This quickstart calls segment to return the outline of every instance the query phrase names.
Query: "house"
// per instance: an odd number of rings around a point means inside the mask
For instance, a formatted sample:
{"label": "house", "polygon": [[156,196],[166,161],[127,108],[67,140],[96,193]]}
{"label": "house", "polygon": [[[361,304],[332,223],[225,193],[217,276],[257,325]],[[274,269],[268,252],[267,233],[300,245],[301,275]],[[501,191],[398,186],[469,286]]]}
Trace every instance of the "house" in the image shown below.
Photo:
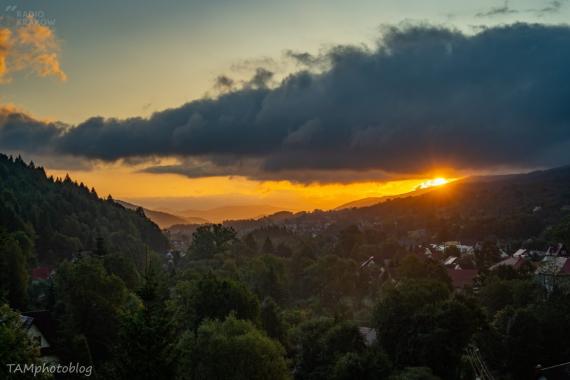
{"label": "house", "polygon": [[557,256],[546,256],[540,263],[535,273],[536,281],[550,294],[554,289],[562,287],[565,288],[570,288],[570,258]]}
{"label": "house", "polygon": [[461,291],[467,288],[474,288],[474,282],[478,275],[478,271],[475,269],[452,269],[448,268],[447,271],[448,274],[451,279],[453,289],[457,291]]}
{"label": "house", "polygon": [[48,311],[45,310],[41,311],[34,311],[23,313],[21,317],[22,324],[30,340],[40,348],[40,353],[41,359],[45,362],[57,362],[58,360],[55,347],[56,333],[55,323]]}

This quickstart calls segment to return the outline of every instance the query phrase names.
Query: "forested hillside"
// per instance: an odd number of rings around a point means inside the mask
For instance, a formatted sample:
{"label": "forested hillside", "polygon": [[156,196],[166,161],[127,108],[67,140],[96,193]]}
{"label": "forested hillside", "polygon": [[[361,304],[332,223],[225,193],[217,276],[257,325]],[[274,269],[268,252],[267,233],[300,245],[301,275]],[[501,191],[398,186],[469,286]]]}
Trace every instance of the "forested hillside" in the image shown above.
{"label": "forested hillside", "polygon": [[142,253],[148,248],[157,251],[165,250],[169,244],[158,227],[148,219],[140,211],[128,210],[110,199],[102,200],[93,189],[89,189],[83,184],[78,184],[68,177],[64,179],[48,178],[43,168],[35,167],[33,163],[27,164],[20,158],[13,159],[0,154],[0,228],[9,233],[24,233],[33,245],[38,261],[42,263],[54,264],[79,252],[105,249],[109,251],[133,254]]}
{"label": "forested hillside", "polygon": [[400,237],[405,236],[410,231],[425,229],[429,236],[436,235],[440,240],[453,239],[474,241],[495,238],[514,240],[545,237],[551,227],[560,223],[570,215],[570,166],[530,173],[504,176],[477,177],[459,181],[436,188],[426,194],[391,200],[369,207],[354,208],[335,211],[318,211],[311,213],[298,213],[278,223],[287,226],[296,226],[313,231],[315,226],[323,226],[325,222],[333,226],[344,226],[356,223],[367,225],[384,226]]}

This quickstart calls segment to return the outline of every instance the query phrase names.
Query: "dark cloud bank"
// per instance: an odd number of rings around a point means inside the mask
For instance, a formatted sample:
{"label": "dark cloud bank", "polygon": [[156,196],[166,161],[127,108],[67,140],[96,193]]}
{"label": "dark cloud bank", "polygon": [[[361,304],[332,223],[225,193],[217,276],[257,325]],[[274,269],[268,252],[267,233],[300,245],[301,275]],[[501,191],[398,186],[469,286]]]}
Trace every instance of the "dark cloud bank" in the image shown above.
{"label": "dark cloud bank", "polygon": [[[151,172],[174,172],[196,177],[214,175],[246,175],[253,178],[286,178],[304,181],[318,180],[323,173],[358,171],[413,174],[442,165],[463,169],[486,169],[497,167],[553,166],[570,163],[570,27],[521,24],[485,29],[474,35],[428,26],[415,26],[389,29],[374,49],[351,46],[338,46],[317,57],[304,53],[288,54],[301,60],[304,65],[327,60],[327,69],[318,73],[311,70],[296,72],[274,88],[266,85],[273,75],[261,68],[249,83],[240,89],[233,89],[214,99],[203,99],[155,114],[148,119],[136,118],[124,120],[92,118],[74,127],[37,121],[23,114],[6,112],[0,116],[0,149],[38,154],[56,154],[108,161],[141,157],[176,156],[183,158],[183,165],[151,168]],[[225,76],[219,85],[229,87],[235,82]],[[304,173],[301,179],[295,173]]]}

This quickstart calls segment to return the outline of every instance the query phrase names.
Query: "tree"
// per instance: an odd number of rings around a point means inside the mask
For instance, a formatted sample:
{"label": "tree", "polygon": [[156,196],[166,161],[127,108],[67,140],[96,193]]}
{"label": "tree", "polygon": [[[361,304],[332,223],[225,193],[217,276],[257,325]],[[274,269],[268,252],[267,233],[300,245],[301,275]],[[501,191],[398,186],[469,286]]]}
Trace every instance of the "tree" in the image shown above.
{"label": "tree", "polygon": [[22,379],[21,375],[10,373],[8,364],[30,364],[39,362],[39,350],[29,339],[26,332],[23,328],[19,314],[12,310],[5,304],[0,305],[0,378],[8,380]]}
{"label": "tree", "polygon": [[195,259],[208,259],[218,254],[223,254],[228,252],[231,245],[236,240],[236,232],[231,228],[227,228],[220,224],[215,224],[198,227],[192,236],[192,242],[189,249],[191,257]]}
{"label": "tree", "polygon": [[172,332],[172,322],[166,312],[160,293],[158,275],[151,265],[146,266],[143,284],[138,293],[143,302],[142,307],[124,314],[121,320],[121,326],[118,339],[118,345],[113,356],[114,360],[114,369],[119,379],[131,378],[152,380],[171,379],[173,375],[172,364],[172,343],[174,339]]}
{"label": "tree", "polygon": [[381,350],[368,349],[361,353],[351,352],[342,355],[336,362],[333,369],[331,378],[335,380],[350,380],[354,379],[365,380],[373,380],[381,378],[386,378],[390,373],[391,369],[389,361],[385,354]]}
{"label": "tree", "polygon": [[267,236],[264,241],[262,248],[262,253],[267,254],[273,254],[275,250],[275,249],[271,240],[269,236]]}
{"label": "tree", "polygon": [[490,241],[485,241],[480,249],[475,251],[475,261],[477,268],[480,272],[484,272],[488,271],[489,267],[491,266],[500,260],[500,251],[494,243]]}
{"label": "tree", "polygon": [[96,247],[94,253],[95,255],[100,256],[104,256],[108,253],[105,241],[103,237],[99,236],[96,239]]}
{"label": "tree", "polygon": [[566,216],[560,223],[555,226],[548,232],[548,236],[551,241],[555,242],[559,242],[564,243],[566,247],[570,247],[570,216]]}
{"label": "tree", "polygon": [[243,241],[246,247],[253,253],[257,253],[258,250],[257,243],[254,236],[253,237],[253,233],[248,233],[243,239]]}
{"label": "tree", "polygon": [[245,283],[257,294],[260,299],[264,299],[266,297],[270,297],[277,302],[281,304],[286,297],[286,281],[283,260],[274,256],[262,255],[254,258],[244,265],[243,275]]}
{"label": "tree", "polygon": [[223,319],[233,312],[238,319],[248,319],[252,321],[257,321],[259,317],[259,300],[243,284],[227,279],[221,279],[212,274],[206,274],[194,282],[182,281],[177,284],[170,307],[173,311],[178,326],[182,328],[189,328],[196,331],[204,319]]}
{"label": "tree", "polygon": [[401,277],[406,279],[427,280],[440,281],[451,289],[451,280],[445,268],[436,261],[429,259],[421,259],[414,255],[407,255],[401,260],[400,264],[397,268],[397,274]]}
{"label": "tree", "polygon": [[412,366],[430,366],[436,374],[449,378],[457,378],[460,367],[462,351],[484,320],[482,313],[471,299],[452,297],[449,288],[439,281],[409,280],[401,283],[396,287],[387,289],[376,306],[374,313],[374,323],[378,336],[378,341],[396,367],[401,368]]}
{"label": "tree", "polygon": [[84,335],[88,343],[90,351],[95,361],[107,358],[110,353],[110,349],[117,336],[121,314],[128,311],[129,306],[137,306],[137,301],[129,293],[123,282],[117,277],[108,273],[99,258],[83,258],[73,263],[65,262],[59,266],[56,273],[55,282],[56,307],[61,325],[66,327],[65,334],[69,340],[76,335]]}
{"label": "tree", "polygon": [[[356,247],[363,241],[363,235],[359,228],[355,225],[352,225],[340,231],[338,242],[335,248],[335,253],[342,257],[352,257]],[[355,258],[358,259],[358,257]]]}
{"label": "tree", "polygon": [[287,345],[287,328],[280,314],[281,312],[279,307],[272,298],[267,297],[262,303],[260,313],[261,324],[268,336],[279,341],[285,346]]}
{"label": "tree", "polygon": [[0,230],[0,301],[4,295],[11,306],[18,309],[23,310],[27,304],[28,274],[27,266],[28,256],[22,249],[18,241],[13,234],[9,234]]}
{"label": "tree", "polygon": [[407,367],[401,371],[389,377],[389,380],[440,380],[440,378],[434,375],[432,370],[427,367]]}
{"label": "tree", "polygon": [[183,334],[177,345],[178,356],[177,360],[178,366],[177,379],[182,380],[198,379],[259,380],[272,379],[279,380],[290,379],[290,374],[284,357],[285,352],[282,346],[255,328],[251,322],[238,319],[231,315],[223,321],[219,320],[206,321],[199,328],[196,334],[189,331]]}
{"label": "tree", "polygon": [[[350,367],[354,366],[354,356],[347,357],[343,356],[350,353],[359,356],[365,352],[366,348],[362,337],[357,327],[347,322],[339,322],[325,318],[319,318],[302,323],[296,330],[294,336],[294,343],[297,348],[296,357],[296,379],[302,379],[323,380],[333,378],[335,371],[341,379]],[[347,361],[344,363],[337,363],[341,360]]]}
{"label": "tree", "polygon": [[356,282],[358,271],[358,266],[353,260],[342,258],[336,255],[328,255],[321,257],[304,271],[311,285],[313,294],[317,294],[322,305],[326,308],[332,311],[339,311],[342,305],[339,302],[341,298],[354,295],[356,287]]}

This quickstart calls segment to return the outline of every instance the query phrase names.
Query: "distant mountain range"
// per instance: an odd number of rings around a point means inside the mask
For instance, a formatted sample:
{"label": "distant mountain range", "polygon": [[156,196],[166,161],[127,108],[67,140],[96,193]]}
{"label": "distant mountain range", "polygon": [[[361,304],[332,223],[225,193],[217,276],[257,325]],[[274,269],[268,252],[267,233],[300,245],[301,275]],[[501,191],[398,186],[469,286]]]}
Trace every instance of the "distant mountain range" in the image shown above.
{"label": "distant mountain range", "polygon": [[185,218],[202,218],[215,223],[219,223],[226,220],[249,219],[256,219],[282,211],[292,211],[285,208],[269,205],[260,204],[256,205],[234,205],[218,207],[204,210],[198,210],[192,209],[179,212]]}
{"label": "distant mountain range", "polygon": [[[197,217],[183,217],[169,213],[163,212],[164,211],[151,210],[143,207],[143,210],[146,216],[155,223],[161,228],[167,228],[173,225],[180,224],[202,224],[210,222],[205,219]],[[118,200],[115,202],[120,204],[125,208],[134,210],[140,207],[142,207],[128,202]]]}
{"label": "distant mountain range", "polygon": [[[154,210],[143,207],[146,216],[162,228],[168,228],[174,225],[215,223],[220,223],[227,220],[257,219],[277,213],[288,211],[282,208],[274,206],[260,204],[262,205],[245,205],[225,206],[202,210],[189,209],[176,213],[166,212],[158,210]],[[115,201],[126,208],[134,210],[141,206],[124,201]]]}

